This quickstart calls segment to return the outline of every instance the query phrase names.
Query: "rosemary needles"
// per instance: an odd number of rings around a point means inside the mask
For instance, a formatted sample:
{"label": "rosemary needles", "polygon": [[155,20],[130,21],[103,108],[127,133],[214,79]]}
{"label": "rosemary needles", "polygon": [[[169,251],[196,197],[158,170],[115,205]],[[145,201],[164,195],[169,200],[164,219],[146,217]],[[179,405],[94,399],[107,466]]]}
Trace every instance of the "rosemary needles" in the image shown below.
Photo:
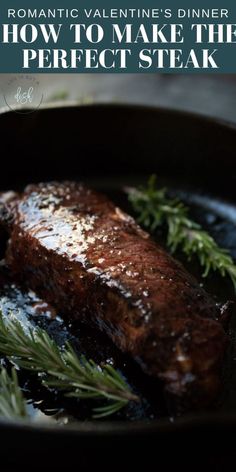
{"label": "rosemary needles", "polygon": [[27,418],[26,403],[22,392],[19,386],[18,381],[17,374],[15,368],[12,368],[10,375],[5,368],[1,368],[0,373],[0,416],[10,419],[21,418]]}
{"label": "rosemary needles", "polygon": [[141,224],[152,231],[154,231],[159,227],[167,227],[167,245],[173,254],[178,249],[182,250],[189,260],[195,255],[203,268],[203,277],[207,277],[211,270],[219,272],[222,277],[229,276],[236,292],[236,266],[228,251],[219,247],[213,238],[197,223],[188,217],[189,209],[179,199],[168,198],[166,188],[158,189],[156,185],[156,176],[151,176],[146,187],[140,189],[130,188],[127,189],[129,201],[130,201],[134,210],[138,216],[137,220]]}
{"label": "rosemary needles", "polygon": [[[38,372],[44,386],[61,390],[66,396],[104,401],[103,405],[93,408],[93,417],[98,418],[109,416],[127,405],[129,401],[138,401],[138,397],[132,393],[129,387],[121,375],[112,366],[108,365],[99,366],[93,360],[87,360],[84,356],[78,357],[76,353],[68,343],[64,349],[60,349],[52,338],[50,338],[46,331],[40,328],[31,329],[26,332],[20,323],[15,319],[5,319],[0,312],[0,353],[6,355],[11,362],[20,367],[31,371]],[[16,377],[13,372],[13,381],[16,387]]]}

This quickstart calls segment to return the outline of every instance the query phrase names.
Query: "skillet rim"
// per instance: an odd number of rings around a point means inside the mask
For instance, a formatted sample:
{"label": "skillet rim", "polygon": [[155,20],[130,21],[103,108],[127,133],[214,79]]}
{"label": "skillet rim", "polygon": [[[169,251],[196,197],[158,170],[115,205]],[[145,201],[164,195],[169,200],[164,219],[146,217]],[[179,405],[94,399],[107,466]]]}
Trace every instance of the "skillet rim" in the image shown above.
{"label": "skillet rim", "polygon": [[[184,110],[168,107],[151,105],[149,104],[130,103],[125,101],[115,101],[110,102],[102,101],[95,101],[91,103],[80,103],[75,100],[70,100],[66,101],[59,101],[55,102],[51,101],[42,103],[38,109],[32,111],[37,114],[44,110],[52,110],[76,108],[81,109],[86,108],[84,109],[91,108],[128,109],[143,112],[143,111],[150,112],[157,112],[166,114],[169,113],[174,116],[174,115],[197,120],[214,125],[218,125],[236,131],[236,122],[231,121],[224,118],[215,117],[211,115],[202,114],[194,111]],[[30,108],[26,109],[20,105],[11,110],[8,106],[0,107],[0,117],[10,114],[14,114],[18,112],[24,112],[19,114],[31,114]],[[27,109],[27,113],[23,111]]]}

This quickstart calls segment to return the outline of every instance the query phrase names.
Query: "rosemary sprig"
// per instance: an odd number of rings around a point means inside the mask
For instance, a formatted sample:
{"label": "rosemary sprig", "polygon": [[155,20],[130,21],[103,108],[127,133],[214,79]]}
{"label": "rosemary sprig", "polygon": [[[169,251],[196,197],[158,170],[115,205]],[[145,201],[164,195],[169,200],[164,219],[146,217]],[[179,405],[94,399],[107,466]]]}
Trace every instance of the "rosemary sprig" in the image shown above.
{"label": "rosemary sprig", "polygon": [[128,198],[132,205],[134,210],[138,215],[138,222],[153,231],[162,226],[167,226],[167,245],[173,254],[179,247],[187,256],[190,261],[194,255],[198,258],[200,265],[204,268],[203,277],[207,277],[211,270],[219,272],[222,277],[229,276],[236,292],[236,266],[228,251],[219,247],[213,238],[197,223],[188,217],[189,208],[176,198],[168,198],[166,188],[158,189],[156,185],[156,176],[152,175],[150,178],[146,187],[140,189],[130,188],[126,189],[128,193]]}
{"label": "rosemary sprig", "polygon": [[26,402],[23,395],[18,383],[17,373],[14,367],[13,367],[10,375],[5,368],[1,368],[0,373],[0,415],[9,419],[22,418],[26,418],[28,417],[26,409]]}
{"label": "rosemary sprig", "polygon": [[46,331],[40,328],[30,329],[26,332],[17,319],[5,319],[0,312],[0,353],[6,355],[10,361],[22,368],[39,373],[43,383],[46,387],[61,390],[68,396],[84,399],[107,400],[103,406],[95,408],[93,418],[98,418],[110,415],[127,405],[129,401],[138,401],[138,397],[132,393],[129,387],[122,377],[112,366],[108,365],[98,366],[93,360],[87,360],[83,355],[79,358],[68,342],[62,350],[58,347],[54,340],[50,338]]}

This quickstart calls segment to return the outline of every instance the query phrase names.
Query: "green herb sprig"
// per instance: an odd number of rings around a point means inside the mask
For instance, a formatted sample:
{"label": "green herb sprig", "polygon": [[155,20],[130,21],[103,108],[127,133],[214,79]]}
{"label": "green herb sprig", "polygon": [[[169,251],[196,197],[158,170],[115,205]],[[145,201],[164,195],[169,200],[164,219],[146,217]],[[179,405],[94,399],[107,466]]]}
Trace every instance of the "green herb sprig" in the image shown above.
{"label": "green herb sprig", "polygon": [[130,201],[134,210],[138,216],[137,220],[140,224],[154,232],[158,227],[167,226],[167,245],[173,254],[178,249],[182,250],[189,260],[196,256],[204,270],[203,277],[207,277],[211,270],[219,272],[222,277],[229,276],[236,292],[236,266],[228,251],[219,247],[214,239],[197,223],[188,216],[189,212],[189,208],[176,198],[168,198],[166,188],[158,189],[156,183],[156,176],[152,175],[149,180],[147,186],[139,189],[131,188],[126,189]]}
{"label": "green herb sprig", "polygon": [[114,413],[127,405],[129,401],[139,401],[138,397],[132,393],[129,387],[120,374],[109,364],[98,366],[93,360],[87,360],[84,356],[78,357],[73,348],[67,343],[63,349],[59,348],[53,339],[50,338],[46,331],[40,328],[30,329],[26,332],[17,319],[5,319],[0,312],[0,353],[6,355],[11,362],[20,367],[31,371],[38,372],[42,381],[43,385],[49,388],[55,388],[64,392],[67,396],[85,399],[106,400],[105,404],[93,409],[93,417],[98,418],[108,416]]}
{"label": "green herb sprig", "polygon": [[6,369],[3,366],[0,371],[0,416],[2,416],[9,419],[22,418],[26,419],[28,416],[26,408],[26,401],[20,388],[18,382],[17,373],[14,367],[11,369],[11,373],[9,375]]}

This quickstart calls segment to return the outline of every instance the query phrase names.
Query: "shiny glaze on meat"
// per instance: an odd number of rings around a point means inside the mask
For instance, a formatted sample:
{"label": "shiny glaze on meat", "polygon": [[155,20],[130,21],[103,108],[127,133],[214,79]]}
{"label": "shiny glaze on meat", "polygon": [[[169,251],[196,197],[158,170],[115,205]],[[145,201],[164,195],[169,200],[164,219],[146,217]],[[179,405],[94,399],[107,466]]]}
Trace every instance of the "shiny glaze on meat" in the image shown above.
{"label": "shiny glaze on meat", "polygon": [[177,397],[182,397],[194,404],[206,405],[216,397],[220,383],[220,369],[226,344],[226,336],[219,320],[222,311],[188,272],[135,223],[133,219],[118,208],[104,196],[79,184],[71,182],[30,185],[22,195],[9,193],[1,196],[2,222],[11,234],[6,255],[7,264],[18,278],[28,282],[29,286],[70,318],[79,318],[85,322],[95,324],[111,338],[118,347],[135,358],[145,372],[157,377],[163,382],[165,390]]}

